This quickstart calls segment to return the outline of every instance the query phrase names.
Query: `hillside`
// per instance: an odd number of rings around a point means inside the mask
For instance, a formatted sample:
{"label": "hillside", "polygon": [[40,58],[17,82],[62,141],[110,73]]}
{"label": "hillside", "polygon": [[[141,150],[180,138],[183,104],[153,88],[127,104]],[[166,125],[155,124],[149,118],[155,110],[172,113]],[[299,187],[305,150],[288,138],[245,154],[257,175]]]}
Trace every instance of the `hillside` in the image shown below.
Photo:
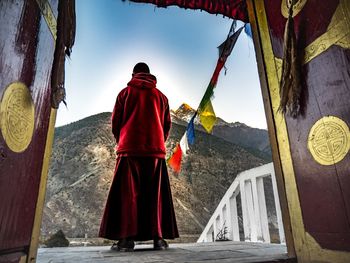
{"label": "hillside", "polygon": [[[97,235],[104,206],[112,178],[115,161],[114,144],[114,139],[110,130],[110,113],[102,113],[56,129],[55,134],[54,145],[49,173],[47,193],[44,210],[42,229],[43,237],[61,228],[68,237],[82,237],[86,234],[92,238]],[[196,134],[196,141],[189,154],[184,160],[181,173],[176,175],[169,169],[173,198],[180,235],[199,235],[225,192],[238,173],[245,170],[269,162],[264,158],[259,157],[261,151],[257,148],[252,151],[216,136],[210,135],[198,130]],[[173,123],[169,138],[166,144],[169,153],[184,133],[186,121],[172,112]]]}

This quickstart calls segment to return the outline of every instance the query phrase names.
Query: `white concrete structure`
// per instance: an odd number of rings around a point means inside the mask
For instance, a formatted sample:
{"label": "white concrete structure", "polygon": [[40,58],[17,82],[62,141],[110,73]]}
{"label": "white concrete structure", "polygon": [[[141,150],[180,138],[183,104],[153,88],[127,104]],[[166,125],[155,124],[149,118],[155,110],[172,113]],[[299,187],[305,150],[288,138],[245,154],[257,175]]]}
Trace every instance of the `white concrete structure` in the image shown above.
{"label": "white concrete structure", "polygon": [[[236,178],[227,191],[203,231],[197,242],[213,242],[225,233],[225,238],[230,240],[237,241],[263,242],[270,243],[270,234],[268,220],[268,216],[265,198],[265,193],[263,180],[267,177],[271,177],[274,198],[279,236],[280,243],[285,243],[285,239],[281,211],[274,170],[273,162],[256,168],[251,169],[238,174]],[[240,240],[238,211],[237,202],[237,196],[240,194],[241,200],[241,211],[243,223],[244,240]]]}

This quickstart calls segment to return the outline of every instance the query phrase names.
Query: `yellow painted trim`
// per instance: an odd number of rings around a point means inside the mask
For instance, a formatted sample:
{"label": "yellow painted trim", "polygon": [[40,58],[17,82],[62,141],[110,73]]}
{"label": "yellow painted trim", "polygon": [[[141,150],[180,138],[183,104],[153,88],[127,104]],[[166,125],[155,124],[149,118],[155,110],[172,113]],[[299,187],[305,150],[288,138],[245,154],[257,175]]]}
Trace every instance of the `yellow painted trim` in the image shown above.
{"label": "yellow painted trim", "polygon": [[288,257],[292,258],[296,258],[296,256],[293,237],[291,229],[291,225],[289,211],[287,200],[285,187],[280,157],[278,147],[277,137],[272,108],[270,95],[266,73],[265,63],[264,61],[259,28],[257,21],[256,9],[253,0],[247,0],[247,6],[249,17],[249,21],[251,25],[253,35],[253,39],[255,48],[259,74],[261,86],[261,90],[263,97],[264,105],[270,140],[274,167],[276,174],[276,180],[280,202],[284,230],[285,236],[285,240],[287,247],[287,251]]}
{"label": "yellow painted trim", "polygon": [[282,168],[285,181],[285,186],[291,220],[292,230],[295,246],[295,250],[299,260],[304,249],[301,245],[305,239],[304,235],[300,204],[297,190],[291,156],[290,152],[288,134],[285,120],[283,115],[278,111],[279,105],[279,84],[277,70],[277,66],[275,62],[275,58],[273,52],[269,33],[267,20],[263,1],[256,0],[257,18],[262,41],[261,41],[265,63],[271,100],[272,108],[276,129],[278,145]]}
{"label": "yellow painted trim", "polygon": [[27,261],[27,256],[21,256],[19,262],[17,263],[26,263]]}
{"label": "yellow painted trim", "polygon": [[[305,48],[305,52],[303,61],[303,65],[308,63],[334,45],[342,47],[346,49],[350,49],[350,33],[349,29],[350,25],[350,14],[349,16],[350,8],[350,1],[346,0],[340,0],[340,2],[325,33],[320,36],[311,43]],[[282,63],[282,59],[278,58],[274,58],[280,62],[279,66],[281,71]]]}
{"label": "yellow painted trim", "polygon": [[350,32],[348,27],[349,25],[349,16],[345,16],[345,12],[349,10],[350,2],[349,0],[341,0],[336,10],[328,27],[326,32],[319,37],[306,47],[305,50],[304,64],[309,62],[316,57],[321,54],[334,45],[338,45],[344,48],[350,49]]}
{"label": "yellow painted trim", "polygon": [[[44,201],[45,201],[46,189],[49,166],[53,143],[56,118],[57,113],[57,109],[51,108],[50,115],[49,124],[46,141],[44,155],[43,159],[43,163],[37,200],[34,221],[31,239],[27,261],[27,263],[31,263],[36,262],[37,250],[38,250],[40,233],[42,220]],[[55,41],[57,37],[57,21],[48,0],[36,0],[37,3],[52,35]]]}
{"label": "yellow painted trim", "polygon": [[48,1],[49,0],[36,0],[37,3],[45,20],[54,39],[56,40],[57,36],[57,21],[55,17],[51,7]]}
{"label": "yellow painted trim", "polygon": [[57,111],[57,109],[51,108],[49,124],[46,141],[44,156],[41,176],[38,197],[36,207],[34,222],[31,240],[28,257],[28,263],[36,262],[36,258],[39,240],[40,235],[40,231],[42,219],[43,209],[45,197],[49,166],[53,143],[55,126]]}
{"label": "yellow painted trim", "polygon": [[310,262],[349,263],[350,253],[345,252],[322,249],[312,237],[305,230],[303,222],[298,191],[295,176],[291,154],[290,145],[286,123],[283,115],[278,110],[280,100],[279,91],[279,75],[278,77],[279,62],[274,56],[270,37],[264,3],[262,0],[255,0],[257,17],[266,69],[272,106],[277,135],[278,146],[280,155],[283,173],[285,181],[285,186],[289,209],[295,248],[298,260],[298,263]]}

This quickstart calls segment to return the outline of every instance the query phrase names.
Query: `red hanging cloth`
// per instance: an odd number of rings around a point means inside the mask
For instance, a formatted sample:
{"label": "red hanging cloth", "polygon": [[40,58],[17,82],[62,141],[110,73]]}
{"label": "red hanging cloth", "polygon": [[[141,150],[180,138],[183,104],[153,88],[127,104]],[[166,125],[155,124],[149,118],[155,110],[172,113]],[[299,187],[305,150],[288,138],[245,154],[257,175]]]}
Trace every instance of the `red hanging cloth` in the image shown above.
{"label": "red hanging cloth", "polygon": [[244,0],[130,0],[128,1],[143,3],[149,3],[159,6],[157,7],[177,6],[181,8],[198,9],[204,10],[212,14],[221,14],[230,18],[236,19],[240,20],[244,22],[249,22],[246,1]]}

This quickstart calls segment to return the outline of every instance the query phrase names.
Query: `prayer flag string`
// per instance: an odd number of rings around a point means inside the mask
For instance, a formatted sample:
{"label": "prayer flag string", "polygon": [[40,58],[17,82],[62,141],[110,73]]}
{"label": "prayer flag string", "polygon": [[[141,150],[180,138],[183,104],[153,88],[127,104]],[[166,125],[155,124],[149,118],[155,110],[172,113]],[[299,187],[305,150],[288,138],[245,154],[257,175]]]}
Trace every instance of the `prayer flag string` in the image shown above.
{"label": "prayer flag string", "polygon": [[[204,129],[210,134],[216,122],[216,116],[212,104],[211,100],[214,94],[214,89],[217,83],[219,75],[234,47],[241,32],[245,26],[243,26],[235,32],[236,25],[236,21],[234,20],[231,26],[230,30],[226,39],[218,48],[219,52],[219,57],[214,71],[210,81],[204,94],[200,102],[199,106],[197,110],[189,122],[186,130],[179,143],[177,143],[175,148],[170,156],[167,161],[169,165],[175,172],[180,173],[181,167],[182,155],[186,156],[189,149],[189,145],[193,145],[195,140],[194,121],[198,113],[200,122]],[[248,34],[246,30],[244,31]]]}

